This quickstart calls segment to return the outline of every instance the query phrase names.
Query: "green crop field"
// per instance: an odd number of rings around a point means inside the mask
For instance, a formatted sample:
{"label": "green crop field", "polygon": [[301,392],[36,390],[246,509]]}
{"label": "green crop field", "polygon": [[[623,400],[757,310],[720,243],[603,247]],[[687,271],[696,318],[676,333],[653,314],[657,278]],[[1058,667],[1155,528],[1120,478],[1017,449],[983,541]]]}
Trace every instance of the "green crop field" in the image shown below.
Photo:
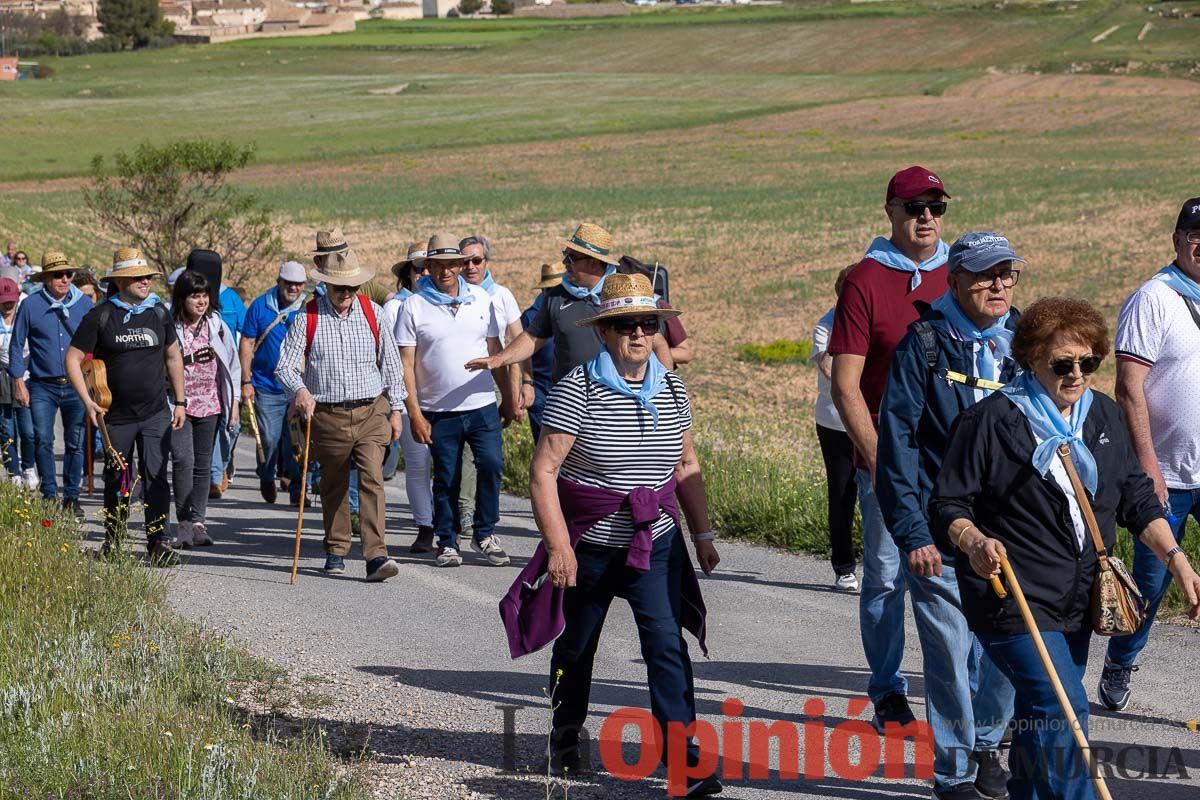
{"label": "green crop field", "polygon": [[[90,159],[142,141],[204,135],[257,144],[259,160],[237,180],[259,191],[273,209],[288,250],[303,254],[317,225],[336,221],[381,273],[412,242],[438,230],[486,233],[495,243],[498,277],[528,302],[539,263],[556,258],[558,238],[584,218],[609,226],[623,251],[665,262],[699,357],[684,370],[715,452],[742,453],[795,475],[809,474],[816,453],[811,428],[812,368],[802,363],[760,364],[738,358],[743,345],[806,339],[814,321],[832,302],[832,277],[883,230],[883,187],[894,170],[918,162],[940,172],[954,197],[946,222],[947,239],[979,227],[1003,231],[1030,262],[1017,293],[1018,305],[1055,291],[1096,301],[1111,317],[1132,288],[1169,259],[1169,227],[1182,199],[1197,193],[1199,131],[1200,1],[1143,5],[1131,2],[839,2],[752,8],[671,8],[596,19],[443,20],[363,23],[356,33],[49,60],[54,79],[0,85],[7,135],[0,157],[0,235],[11,234],[35,254],[51,244],[99,264],[112,245],[82,210],[79,190]],[[1111,365],[1100,382],[1111,387]]]}

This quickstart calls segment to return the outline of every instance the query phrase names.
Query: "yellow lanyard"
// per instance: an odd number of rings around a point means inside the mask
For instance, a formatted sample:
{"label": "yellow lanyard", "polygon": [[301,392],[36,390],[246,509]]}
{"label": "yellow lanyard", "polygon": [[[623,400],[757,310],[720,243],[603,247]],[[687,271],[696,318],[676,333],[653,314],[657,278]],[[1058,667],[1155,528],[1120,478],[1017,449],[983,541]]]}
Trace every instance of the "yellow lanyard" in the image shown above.
{"label": "yellow lanyard", "polygon": [[1004,388],[1005,384],[985,379],[965,375],[961,373],[945,370],[942,376],[949,382],[955,382],[964,384],[972,388],[979,388],[987,390],[999,390]]}

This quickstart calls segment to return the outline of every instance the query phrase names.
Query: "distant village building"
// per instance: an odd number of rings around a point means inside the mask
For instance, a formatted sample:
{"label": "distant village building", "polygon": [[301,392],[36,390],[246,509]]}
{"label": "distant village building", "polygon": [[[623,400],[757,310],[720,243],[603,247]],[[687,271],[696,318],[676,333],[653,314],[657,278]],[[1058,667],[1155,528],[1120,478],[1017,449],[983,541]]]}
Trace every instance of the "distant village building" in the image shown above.
{"label": "distant village building", "polygon": [[18,63],[18,58],[14,56],[12,57],[0,57],[0,81],[14,81],[19,78]]}

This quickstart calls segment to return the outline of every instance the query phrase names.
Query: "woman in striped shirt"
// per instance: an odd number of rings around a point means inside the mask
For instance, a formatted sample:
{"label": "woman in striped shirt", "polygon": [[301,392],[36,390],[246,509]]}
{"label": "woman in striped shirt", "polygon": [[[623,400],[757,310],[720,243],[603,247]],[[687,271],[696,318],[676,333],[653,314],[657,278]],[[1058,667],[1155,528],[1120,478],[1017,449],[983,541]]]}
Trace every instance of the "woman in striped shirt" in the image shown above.
{"label": "woman in striped shirt", "polygon": [[[692,412],[683,383],[653,356],[653,344],[662,320],[680,312],[657,307],[649,280],[640,275],[611,274],[598,297],[600,312],[579,324],[593,325],[606,346],[593,360],[572,370],[553,388],[546,403],[543,429],[530,471],[534,514],[544,540],[547,572],[554,587],[562,591],[563,627],[552,652],[551,683],[555,704],[550,769],[568,771],[579,768],[578,733],[587,716],[593,658],[607,609],[615,596],[626,598],[633,611],[649,676],[652,712],[665,737],[669,721],[688,725],[696,719],[691,663],[680,628],[688,627],[704,649],[704,612],[698,582],[681,534],[676,494],[687,518],[701,569],[708,575],[718,565],[701,473],[691,441]],[[714,774],[688,780],[684,797],[706,796],[722,790]],[[688,760],[693,765],[699,753],[689,740]]]}

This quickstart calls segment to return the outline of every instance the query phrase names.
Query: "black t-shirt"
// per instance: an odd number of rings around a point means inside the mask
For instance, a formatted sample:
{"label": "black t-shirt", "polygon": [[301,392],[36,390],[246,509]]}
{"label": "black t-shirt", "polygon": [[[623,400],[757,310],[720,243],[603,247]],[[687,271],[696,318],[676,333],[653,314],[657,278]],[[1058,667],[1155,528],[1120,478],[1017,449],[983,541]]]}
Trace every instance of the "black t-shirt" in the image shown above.
{"label": "black t-shirt", "polygon": [[555,361],[552,373],[552,381],[557,382],[575,367],[590,360],[598,354],[603,345],[594,328],[589,326],[579,327],[575,322],[595,316],[600,310],[586,300],[579,300],[572,296],[560,285],[546,291],[540,311],[525,329],[533,336],[543,339],[553,337]]}
{"label": "black t-shirt", "polygon": [[89,352],[105,363],[112,403],[105,419],[114,423],[124,423],[142,420],[164,410],[166,406],[166,372],[164,348],[177,341],[174,325],[166,308],[160,305],[130,317],[129,322],[123,322],[126,311],[107,302],[101,302],[84,317],[72,339],[72,346],[84,352]]}

